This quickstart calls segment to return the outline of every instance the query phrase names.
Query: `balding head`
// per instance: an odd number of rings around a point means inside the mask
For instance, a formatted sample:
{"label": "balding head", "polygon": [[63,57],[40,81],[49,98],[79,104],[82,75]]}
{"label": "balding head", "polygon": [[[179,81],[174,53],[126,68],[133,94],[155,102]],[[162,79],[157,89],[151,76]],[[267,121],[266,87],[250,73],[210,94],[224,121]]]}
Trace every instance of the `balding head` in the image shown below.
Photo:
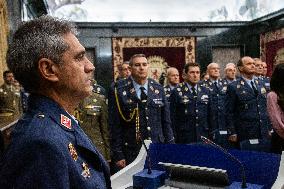
{"label": "balding head", "polygon": [[210,78],[216,80],[220,77],[220,68],[219,64],[212,62],[214,63],[210,63],[207,67],[207,73],[208,73]]}
{"label": "balding head", "polygon": [[173,67],[171,67],[167,69],[167,76],[168,82],[169,84],[174,86],[178,84],[179,82],[179,73],[177,69]]}

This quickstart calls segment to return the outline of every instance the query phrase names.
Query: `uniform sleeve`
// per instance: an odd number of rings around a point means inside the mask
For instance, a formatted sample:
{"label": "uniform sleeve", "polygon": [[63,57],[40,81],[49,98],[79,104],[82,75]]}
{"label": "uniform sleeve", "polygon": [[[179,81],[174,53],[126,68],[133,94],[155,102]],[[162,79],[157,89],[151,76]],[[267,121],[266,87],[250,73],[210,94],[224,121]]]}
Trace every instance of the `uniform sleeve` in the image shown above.
{"label": "uniform sleeve", "polygon": [[113,85],[109,91],[108,98],[108,111],[109,119],[110,139],[111,153],[112,159],[115,163],[116,162],[120,160],[125,159],[122,150],[122,127],[121,129],[119,114],[118,109],[116,103],[114,88],[114,86]]}
{"label": "uniform sleeve", "polygon": [[63,154],[62,150],[56,145],[46,141],[34,140],[29,142],[24,142],[20,144],[9,149],[3,160],[3,164],[1,165],[0,182],[0,186],[4,188],[13,188],[17,189],[22,188],[39,188],[43,189],[48,188],[60,188],[64,189],[70,188],[70,184],[67,163]]}
{"label": "uniform sleeve", "polygon": [[233,87],[232,85],[228,85],[228,88],[225,101],[226,117],[226,121],[228,133],[228,135],[232,135],[236,134],[236,130],[234,122],[236,101],[236,92]]}
{"label": "uniform sleeve", "polygon": [[169,103],[165,96],[165,94],[162,88],[162,93],[164,101],[164,105],[165,104],[163,109],[162,116],[163,124],[162,122],[163,126],[163,133],[165,137],[165,141],[168,143],[174,143],[174,138],[173,131],[171,126],[170,109]]}
{"label": "uniform sleeve", "polygon": [[106,103],[102,100],[101,105],[102,107],[100,124],[100,130],[104,144],[104,148],[105,154],[107,160],[110,160],[110,139],[108,125],[108,111]]}
{"label": "uniform sleeve", "polygon": [[177,139],[176,131],[175,122],[176,105],[176,92],[174,89],[171,94],[169,99],[170,105],[170,111],[171,125],[175,139]]}
{"label": "uniform sleeve", "polygon": [[267,96],[267,108],[268,114],[270,118],[273,128],[281,138],[284,138],[284,113],[280,107],[277,102],[277,98],[278,98],[276,93],[274,92],[270,92]]}

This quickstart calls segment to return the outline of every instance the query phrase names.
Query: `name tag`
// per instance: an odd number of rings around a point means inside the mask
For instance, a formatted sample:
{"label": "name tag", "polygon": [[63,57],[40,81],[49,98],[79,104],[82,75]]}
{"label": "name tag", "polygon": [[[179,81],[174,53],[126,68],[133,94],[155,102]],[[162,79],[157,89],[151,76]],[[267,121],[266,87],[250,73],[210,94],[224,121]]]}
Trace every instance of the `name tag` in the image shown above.
{"label": "name tag", "polygon": [[218,134],[223,135],[227,135],[227,131],[223,130],[222,130],[218,132],[220,133]]}
{"label": "name tag", "polygon": [[259,140],[257,139],[251,139],[249,140],[250,144],[259,144]]}

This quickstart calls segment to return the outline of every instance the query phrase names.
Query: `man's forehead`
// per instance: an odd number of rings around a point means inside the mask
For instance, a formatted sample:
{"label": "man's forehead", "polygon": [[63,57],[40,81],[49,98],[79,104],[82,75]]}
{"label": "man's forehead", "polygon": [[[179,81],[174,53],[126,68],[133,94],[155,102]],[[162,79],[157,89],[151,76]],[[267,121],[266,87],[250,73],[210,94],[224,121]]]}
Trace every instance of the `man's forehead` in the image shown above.
{"label": "man's forehead", "polygon": [[146,57],[135,57],[133,60],[134,63],[147,63],[147,61]]}
{"label": "man's forehead", "polygon": [[243,63],[254,63],[255,61],[250,57],[244,57],[243,59]]}

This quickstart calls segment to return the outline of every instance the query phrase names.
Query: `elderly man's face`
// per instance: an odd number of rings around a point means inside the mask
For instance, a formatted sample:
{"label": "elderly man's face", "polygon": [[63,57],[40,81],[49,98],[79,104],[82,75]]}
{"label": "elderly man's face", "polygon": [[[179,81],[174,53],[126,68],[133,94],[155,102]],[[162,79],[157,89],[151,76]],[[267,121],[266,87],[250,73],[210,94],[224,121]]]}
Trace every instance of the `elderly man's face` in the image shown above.
{"label": "elderly man's face", "polygon": [[263,74],[263,66],[262,61],[258,60],[256,60],[255,63],[255,75],[257,75],[258,76]]}
{"label": "elderly man's face", "polygon": [[254,60],[250,57],[245,57],[242,59],[243,65],[239,67],[240,71],[245,74],[252,75],[255,73],[255,64]]}
{"label": "elderly man's face", "polygon": [[210,78],[217,79],[220,77],[220,66],[216,63],[212,63],[208,69],[208,73],[210,77]]}
{"label": "elderly man's face", "polygon": [[174,70],[172,70],[168,73],[168,77],[166,78],[168,78],[168,82],[172,85],[177,85],[179,82],[179,74],[178,70],[172,69]]}
{"label": "elderly man's face", "polygon": [[61,89],[61,93],[67,97],[72,97],[82,99],[88,96],[92,93],[92,83],[94,67],[92,63],[88,60],[85,53],[85,49],[78,40],[73,34],[70,33],[64,36],[65,41],[69,47],[67,51],[63,53],[62,60],[63,63],[58,66],[59,71],[58,72],[58,77],[57,88]]}
{"label": "elderly man's face", "polygon": [[226,76],[226,78],[231,79],[229,80],[234,80],[236,77],[236,68],[232,66],[233,67],[228,67],[225,72]]}

